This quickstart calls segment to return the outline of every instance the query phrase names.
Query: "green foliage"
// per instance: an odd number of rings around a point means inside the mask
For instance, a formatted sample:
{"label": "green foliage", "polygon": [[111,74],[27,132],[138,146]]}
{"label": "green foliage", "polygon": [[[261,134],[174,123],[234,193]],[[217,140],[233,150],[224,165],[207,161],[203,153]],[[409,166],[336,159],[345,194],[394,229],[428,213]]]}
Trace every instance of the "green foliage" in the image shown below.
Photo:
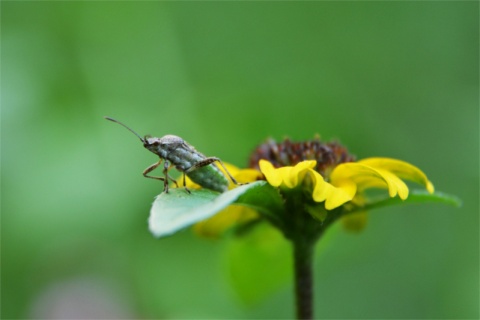
{"label": "green foliage", "polygon": [[227,248],[227,252],[229,276],[236,292],[243,301],[249,304],[257,304],[263,301],[284,286],[292,282],[293,266],[291,245],[278,230],[265,223],[261,223],[253,227],[253,229],[242,237],[236,237],[230,240]]}
{"label": "green foliage", "polygon": [[183,188],[172,189],[167,193],[161,193],[155,200],[152,206],[149,221],[150,231],[157,237],[167,236],[212,216],[231,204],[243,205],[253,209],[262,215],[268,220],[275,224],[281,224],[285,223],[280,218],[281,213],[284,211],[282,199],[276,190],[264,181],[257,181],[233,189],[222,194],[206,189],[192,190],[190,195]]}
{"label": "green foliage", "polygon": [[[246,309],[227,293],[231,290],[218,269],[219,243],[199,240],[188,232],[158,241],[148,232],[146,222],[153,197],[163,191],[162,183],[141,177],[142,170],[159,159],[145,150],[132,135],[108,124],[102,117],[108,115],[123,120],[141,134],[160,136],[170,133],[181,136],[205,154],[246,168],[249,154],[265,137],[307,139],[318,133],[325,139],[338,138],[359,158],[375,155],[403,159],[424,169],[437,188],[462,197],[462,208],[433,205],[409,206],[407,216],[401,207],[384,208],[392,214],[370,214],[368,226],[359,236],[337,232],[333,245],[317,258],[318,285],[316,306],[326,318],[479,318],[479,216],[478,1],[236,2],[1,1],[1,242],[1,319],[96,317],[103,318],[283,318],[292,310],[290,289],[284,290],[256,308]],[[111,290],[110,303],[83,305],[71,285],[86,276]],[[111,309],[93,310],[98,305],[128,310],[120,314]],[[90,314],[78,314],[65,307],[74,305]],[[58,288],[56,300],[48,293]]]}
{"label": "green foliage", "polygon": [[188,194],[183,188],[171,189],[168,194],[164,192],[157,196],[152,206],[149,221],[150,230],[156,237],[167,236],[177,231],[190,226],[198,222],[206,219],[212,216],[229,205],[235,203],[240,196],[243,196],[242,202],[247,204],[250,198],[254,199],[257,197],[249,197],[248,194],[257,193],[261,193],[262,187],[266,183],[262,181],[256,182],[241,186],[227,192],[221,194],[207,189],[191,190],[191,194]]}
{"label": "green foliage", "polygon": [[407,199],[403,200],[397,197],[393,198],[385,197],[369,200],[367,204],[363,208],[362,206],[362,211],[368,211],[379,208],[397,205],[417,204],[422,203],[434,203],[450,205],[455,207],[459,207],[462,205],[462,201],[456,196],[441,192],[436,192],[431,194],[424,190],[417,190],[413,189],[415,190],[411,190]]}
{"label": "green foliage", "polygon": [[[298,241],[298,239],[314,239],[339,218],[343,217],[344,226],[351,230],[359,231],[365,227],[366,211],[382,207],[416,203],[433,202],[460,206],[459,198],[441,193],[433,194],[412,190],[408,199],[402,201],[398,197],[368,201],[364,207],[358,207],[357,211],[345,211],[338,210],[327,212],[321,204],[316,207],[305,205],[302,199],[304,192],[289,192],[288,196],[296,198],[287,200],[298,204],[298,208],[292,208],[286,213],[285,200],[280,195],[277,188],[272,187],[264,181],[257,181],[220,194],[206,189],[194,190],[189,194],[181,188],[171,189],[169,193],[163,193],[157,196],[152,206],[149,222],[151,232],[158,237],[167,236],[212,216],[233,204],[246,206],[255,210],[272,225],[255,222],[240,228],[236,238],[230,241],[227,253],[230,277],[237,293],[242,300],[249,304],[255,304],[264,299],[281,287],[288,279],[292,279],[292,244],[288,241]],[[312,251],[316,241],[307,241]],[[313,212],[321,207],[323,214]],[[309,214],[304,213],[305,208]]]}

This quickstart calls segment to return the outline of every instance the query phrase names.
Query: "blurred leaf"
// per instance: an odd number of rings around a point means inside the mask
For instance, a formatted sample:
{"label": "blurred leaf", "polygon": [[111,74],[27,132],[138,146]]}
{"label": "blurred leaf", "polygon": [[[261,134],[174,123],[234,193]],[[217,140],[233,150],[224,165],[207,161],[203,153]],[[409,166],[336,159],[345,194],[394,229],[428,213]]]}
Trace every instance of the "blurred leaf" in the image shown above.
{"label": "blurred leaf", "polygon": [[227,249],[228,262],[231,281],[236,292],[241,299],[248,304],[258,303],[276,291],[291,280],[293,272],[292,266],[291,247],[289,243],[278,230],[265,223],[257,224],[245,237],[237,237],[231,241]]}
{"label": "blurred leaf", "polygon": [[362,231],[363,231],[367,224],[368,216],[367,212],[365,211],[360,211],[342,217],[340,220],[342,223],[344,230],[348,231],[349,232],[358,233]]}
{"label": "blurred leaf", "polygon": [[431,194],[424,190],[412,190],[407,199],[403,200],[397,197],[391,198],[381,198],[376,200],[370,201],[361,209],[367,211],[387,206],[400,205],[412,204],[417,203],[438,203],[450,205],[457,207],[461,207],[462,201],[458,197],[444,193],[440,192],[436,192]]}

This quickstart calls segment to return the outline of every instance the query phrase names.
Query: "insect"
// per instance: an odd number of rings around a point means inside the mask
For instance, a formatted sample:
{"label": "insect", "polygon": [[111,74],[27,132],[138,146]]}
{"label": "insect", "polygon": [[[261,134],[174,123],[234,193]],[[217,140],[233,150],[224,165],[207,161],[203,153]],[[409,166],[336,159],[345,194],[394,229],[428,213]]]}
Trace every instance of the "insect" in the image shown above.
{"label": "insect", "polygon": [[[146,149],[159,156],[159,161],[146,168],[143,172],[144,177],[164,181],[164,192],[168,193],[169,189],[169,180],[173,182],[178,187],[177,181],[170,177],[168,173],[169,169],[174,166],[178,170],[183,173],[183,185],[186,191],[190,194],[190,190],[186,186],[185,174],[194,182],[205,188],[220,192],[224,192],[228,190],[229,183],[227,179],[217,166],[215,162],[219,163],[225,171],[233,183],[237,185],[243,185],[236,181],[226,168],[222,161],[216,157],[207,157],[199,152],[180,137],[173,135],[166,135],[160,138],[147,136],[143,138],[129,127],[119,121],[109,117],[104,118],[121,125],[137,136],[141,141]],[[149,176],[148,174],[162,164],[164,160],[163,171],[164,177]]]}

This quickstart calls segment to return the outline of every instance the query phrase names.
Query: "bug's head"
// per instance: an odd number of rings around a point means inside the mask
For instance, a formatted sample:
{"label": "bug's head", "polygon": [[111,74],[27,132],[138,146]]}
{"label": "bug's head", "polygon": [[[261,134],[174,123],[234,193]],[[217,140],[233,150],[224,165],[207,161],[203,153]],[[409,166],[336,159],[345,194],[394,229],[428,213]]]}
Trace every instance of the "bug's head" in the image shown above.
{"label": "bug's head", "polygon": [[162,155],[170,152],[176,149],[180,146],[184,144],[184,140],[178,136],[170,135],[166,135],[160,138],[148,136],[145,136],[144,141],[144,147],[154,153],[158,155]]}
{"label": "bug's head", "polygon": [[149,135],[146,135],[143,140],[143,144],[145,148],[154,153],[156,153],[155,150],[157,150],[158,146],[162,145],[161,144],[161,139],[159,138],[153,137]]}

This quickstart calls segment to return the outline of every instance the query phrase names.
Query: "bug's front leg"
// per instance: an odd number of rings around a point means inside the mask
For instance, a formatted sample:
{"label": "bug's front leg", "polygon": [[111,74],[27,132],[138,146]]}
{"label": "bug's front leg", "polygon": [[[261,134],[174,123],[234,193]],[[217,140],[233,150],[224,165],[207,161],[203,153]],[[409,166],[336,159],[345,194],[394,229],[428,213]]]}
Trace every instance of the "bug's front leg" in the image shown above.
{"label": "bug's front leg", "polygon": [[147,178],[150,178],[159,180],[164,181],[164,178],[160,177],[149,176],[148,173],[149,173],[155,169],[162,163],[162,159],[160,157],[160,159],[157,163],[153,164],[145,169],[143,172],[143,176]]}
{"label": "bug's front leg", "polygon": [[165,177],[164,182],[164,190],[167,194],[169,190],[169,188],[168,179],[172,180],[176,185],[178,189],[178,185],[176,181],[176,180],[173,179],[168,175],[168,171],[170,167],[169,162],[166,160],[165,159],[163,173]]}
{"label": "bug's front leg", "polygon": [[149,173],[155,169],[162,163],[163,159],[161,157],[158,162],[153,164],[145,169],[143,173],[143,176],[147,178],[155,179],[157,180],[164,181],[164,191],[168,193],[168,179],[169,179],[175,183],[178,188],[178,185],[176,181],[168,175],[169,163],[165,160],[164,168],[163,172],[165,177],[149,176],[148,173]]}

